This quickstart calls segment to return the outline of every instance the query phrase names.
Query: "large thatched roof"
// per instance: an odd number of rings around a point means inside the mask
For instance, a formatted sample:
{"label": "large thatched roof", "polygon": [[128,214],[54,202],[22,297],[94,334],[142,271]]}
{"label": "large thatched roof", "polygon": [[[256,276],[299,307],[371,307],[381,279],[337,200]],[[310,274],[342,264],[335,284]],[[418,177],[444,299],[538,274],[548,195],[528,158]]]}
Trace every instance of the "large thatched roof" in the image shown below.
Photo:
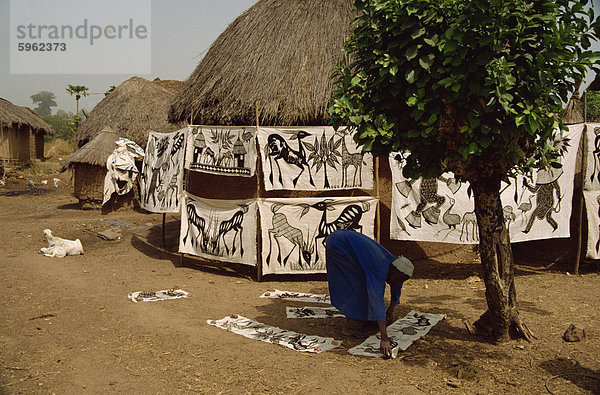
{"label": "large thatched roof", "polygon": [[27,109],[13,104],[10,101],[0,98],[0,126],[10,127],[17,127],[26,126],[31,127],[35,131],[39,131],[53,136],[55,132],[50,125]]}
{"label": "large thatched roof", "polygon": [[183,126],[168,123],[167,117],[169,106],[174,96],[184,83],[180,81],[167,80],[163,81],[157,79],[150,81],[140,77],[132,77],[121,84],[98,104],[78,127],[76,135],[78,143],[91,141],[104,127],[108,126],[116,130],[120,137],[131,139],[142,147],[146,146],[149,129],[164,133],[175,131]]}
{"label": "large thatched roof", "polygon": [[119,138],[117,132],[109,127],[105,127],[100,133],[70,156],[61,162],[60,172],[65,170],[70,166],[76,163],[80,163],[100,166],[104,167],[108,158],[113,152],[117,146],[115,143]]}
{"label": "large thatched roof", "polygon": [[259,112],[259,122],[264,125],[299,125],[326,124],[329,118],[327,110],[333,86],[330,76],[332,71],[342,57],[342,46],[351,29],[351,22],[354,15],[352,0],[260,0],[239,16],[215,41],[174,100],[168,117],[171,122],[189,121],[193,114],[193,124],[256,125],[256,104]]}

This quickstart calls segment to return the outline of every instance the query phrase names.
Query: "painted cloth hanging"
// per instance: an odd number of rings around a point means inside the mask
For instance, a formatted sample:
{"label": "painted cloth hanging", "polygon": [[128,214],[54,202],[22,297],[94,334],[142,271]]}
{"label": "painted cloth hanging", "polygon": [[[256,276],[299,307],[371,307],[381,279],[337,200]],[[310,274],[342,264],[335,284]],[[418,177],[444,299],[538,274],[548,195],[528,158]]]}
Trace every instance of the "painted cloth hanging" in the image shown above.
{"label": "painted cloth hanging", "polygon": [[329,337],[323,337],[312,335],[307,335],[264,324],[244,317],[239,315],[232,315],[219,320],[207,320],[207,324],[215,326],[251,339],[279,345],[289,348],[296,351],[304,352],[319,353],[324,351],[328,351],[339,346],[342,342]]}
{"label": "painted cloth hanging", "polygon": [[143,209],[156,213],[179,212],[181,199],[183,179],[182,163],[184,155],[187,129],[182,129],[171,133],[158,133],[153,131],[149,132],[145,158],[140,179],[140,204]]}
{"label": "painted cloth hanging", "polygon": [[249,200],[225,200],[203,199],[184,192],[180,233],[179,252],[190,254],[221,261],[245,264],[255,266],[257,259],[256,235],[257,229],[257,204],[255,199]]}
{"label": "painted cloth hanging", "polygon": [[[402,163],[395,159],[395,154],[390,154],[390,167],[392,171],[392,208],[390,224],[390,235],[392,239],[454,243],[475,244],[479,242],[478,230],[473,198],[467,192],[469,185],[454,178],[453,173],[445,173],[435,179],[407,179],[402,176]],[[565,134],[554,143],[557,150],[565,153],[561,160],[562,169],[542,169],[534,173],[532,179],[519,176],[515,179],[510,179],[511,185],[501,181],[501,195],[505,223],[510,233],[510,242],[516,242],[541,239],[569,237],[575,170],[577,153],[583,129],[581,125],[572,125]]]}
{"label": "painted cloth hanging", "polygon": [[[387,331],[392,347],[392,351],[391,358],[396,358],[400,350],[404,351],[415,341],[424,336],[440,321],[446,317],[442,314],[435,314],[423,313],[413,310],[407,314],[404,318],[399,319],[387,327]],[[348,350],[349,353],[353,355],[375,357],[384,357],[379,351],[381,338],[379,334],[373,334],[362,343]]]}
{"label": "painted cloth hanging", "polygon": [[239,176],[251,177],[255,174],[257,157],[256,146],[256,127],[200,126],[188,126],[189,131],[186,154],[185,169],[220,175]]}
{"label": "painted cloth hanging", "polygon": [[102,205],[106,204],[114,193],[121,195],[125,195],[132,189],[138,174],[138,170],[135,164],[135,160],[144,156],[143,150],[134,143],[126,139],[119,139],[114,143],[118,146],[109,156],[106,163],[107,173],[104,180],[103,199]]}
{"label": "painted cloth hanging", "polygon": [[589,123],[585,125],[585,138],[586,140],[584,146],[586,147],[584,167],[584,189],[589,191],[600,190],[600,123]]}
{"label": "painted cloth hanging", "polygon": [[258,142],[260,148],[265,190],[333,190],[359,188],[364,189],[373,189],[373,159],[371,154],[363,154],[348,131],[342,127],[336,132],[330,125],[322,127],[258,128]]}
{"label": "painted cloth hanging", "polygon": [[600,259],[600,123],[589,123],[585,125],[585,134],[584,169],[583,195],[585,204],[588,227],[586,257],[592,259]]}
{"label": "painted cloth hanging", "polygon": [[374,239],[374,228],[376,208],[378,200],[369,196],[364,197],[306,198],[272,198],[259,200],[259,206],[262,235],[262,274],[276,273],[280,274],[303,273],[325,273],[325,240],[327,236],[337,229],[346,229],[358,231]]}
{"label": "painted cloth hanging", "polygon": [[587,248],[586,257],[592,259],[600,259],[600,190],[596,190],[592,191],[583,191],[585,206],[587,214],[587,222],[588,226],[587,239]]}

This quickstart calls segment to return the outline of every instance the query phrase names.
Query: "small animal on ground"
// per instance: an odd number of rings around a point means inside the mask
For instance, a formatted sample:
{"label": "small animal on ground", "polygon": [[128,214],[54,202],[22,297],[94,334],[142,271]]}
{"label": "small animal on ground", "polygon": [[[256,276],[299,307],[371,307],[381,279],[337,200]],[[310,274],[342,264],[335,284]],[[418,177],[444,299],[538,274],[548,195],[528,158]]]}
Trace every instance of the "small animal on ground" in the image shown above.
{"label": "small animal on ground", "polygon": [[48,248],[42,248],[38,251],[46,256],[53,257],[62,258],[68,255],[79,255],[84,253],[81,241],[79,239],[73,240],[69,240],[58,237],[53,236],[51,229],[44,229],[42,232],[48,243]]}

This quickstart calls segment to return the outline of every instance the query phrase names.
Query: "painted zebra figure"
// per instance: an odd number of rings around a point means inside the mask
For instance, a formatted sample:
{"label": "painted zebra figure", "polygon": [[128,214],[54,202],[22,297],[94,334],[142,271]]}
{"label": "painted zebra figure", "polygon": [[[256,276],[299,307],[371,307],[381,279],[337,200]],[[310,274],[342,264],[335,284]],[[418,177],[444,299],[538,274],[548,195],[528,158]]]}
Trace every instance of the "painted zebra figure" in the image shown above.
{"label": "painted zebra figure", "polygon": [[[206,220],[197,213],[194,203],[188,202],[186,209],[188,220],[188,225],[186,234],[183,238],[183,243],[185,244],[187,237],[191,235],[191,243],[193,248],[197,250],[198,240],[201,236],[202,238],[201,251],[207,251],[208,237],[207,232],[208,230],[206,226]],[[197,235],[194,239],[192,231],[192,225],[197,229]]]}
{"label": "painted zebra figure", "polygon": [[220,254],[220,242],[222,238],[226,253],[229,256],[229,249],[224,236],[231,231],[236,231],[232,241],[231,255],[235,254],[236,248],[235,242],[237,237],[239,240],[240,255],[243,256],[243,246],[242,237],[243,227],[242,225],[244,214],[248,212],[248,205],[240,205],[240,210],[234,213],[230,219],[222,221],[219,225],[218,231],[215,237],[212,241],[212,248],[215,253]]}

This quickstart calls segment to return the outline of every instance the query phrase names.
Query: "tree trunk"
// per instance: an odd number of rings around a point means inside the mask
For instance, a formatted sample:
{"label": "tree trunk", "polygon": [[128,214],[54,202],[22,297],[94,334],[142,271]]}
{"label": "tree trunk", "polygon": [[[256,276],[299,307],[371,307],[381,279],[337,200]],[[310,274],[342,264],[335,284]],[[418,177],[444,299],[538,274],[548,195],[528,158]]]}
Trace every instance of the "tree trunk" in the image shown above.
{"label": "tree trunk", "polygon": [[486,286],[486,298],[488,309],[473,325],[476,333],[490,337],[493,341],[501,342],[521,337],[531,342],[535,337],[521,319],[517,310],[517,301],[514,280],[514,265],[508,229],[505,225],[503,208],[500,196],[500,179],[492,176],[480,178],[472,183],[478,227],[480,236],[480,254],[484,281]]}

